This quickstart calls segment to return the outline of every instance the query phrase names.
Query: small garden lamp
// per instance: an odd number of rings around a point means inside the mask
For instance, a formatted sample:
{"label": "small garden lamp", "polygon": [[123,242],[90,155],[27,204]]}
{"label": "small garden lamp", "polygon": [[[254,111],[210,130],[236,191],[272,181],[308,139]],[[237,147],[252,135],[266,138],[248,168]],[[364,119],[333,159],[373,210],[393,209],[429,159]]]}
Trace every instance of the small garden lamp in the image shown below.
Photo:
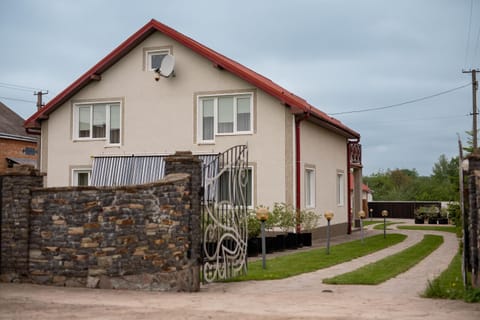
{"label": "small garden lamp", "polygon": [[358,215],[360,219],[360,224],[361,238],[362,244],[364,243],[364,239],[363,226],[363,219],[365,219],[366,215],[365,211],[362,210],[358,212]]}
{"label": "small garden lamp", "polygon": [[381,214],[384,219],[384,238],[386,238],[386,218],[388,215],[389,214],[387,210],[383,210],[382,209]]}
{"label": "small garden lamp", "polygon": [[266,269],[266,253],[265,232],[265,221],[268,220],[269,213],[268,208],[262,207],[258,207],[256,210],[256,215],[257,219],[261,222],[261,233],[262,253],[262,265],[263,269]]}
{"label": "small garden lamp", "polygon": [[370,207],[369,212],[370,221],[372,221],[373,215],[373,208],[371,208]]}
{"label": "small garden lamp", "polygon": [[335,214],[331,211],[327,210],[326,212],[325,210],[324,216],[327,220],[327,254],[331,253],[330,252],[330,222],[332,219],[334,215]]}

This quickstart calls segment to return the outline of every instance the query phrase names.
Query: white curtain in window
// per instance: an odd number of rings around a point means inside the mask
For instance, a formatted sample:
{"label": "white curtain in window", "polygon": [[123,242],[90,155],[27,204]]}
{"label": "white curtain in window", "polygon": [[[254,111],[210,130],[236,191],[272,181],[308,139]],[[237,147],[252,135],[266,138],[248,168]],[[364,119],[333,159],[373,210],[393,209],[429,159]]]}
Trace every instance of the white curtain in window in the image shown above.
{"label": "white curtain in window", "polygon": [[251,120],[250,111],[250,97],[248,96],[244,96],[242,97],[238,97],[237,100],[237,131],[249,131],[251,130],[250,125],[250,118]]}
{"label": "white curtain in window", "polygon": [[214,101],[213,99],[210,99],[206,100],[202,100],[202,139],[205,140],[213,140],[214,138]]}
{"label": "white curtain in window", "polygon": [[234,128],[234,122],[233,105],[234,97],[218,97],[218,133],[232,133]]}
{"label": "white curtain in window", "polygon": [[114,104],[110,105],[110,143],[114,144],[115,143],[120,143],[120,105],[118,104]]}
{"label": "white curtain in window", "polygon": [[92,138],[104,138],[106,134],[106,105],[104,104],[98,104],[93,106],[93,123],[92,134],[93,132]]}
{"label": "white curtain in window", "polygon": [[78,111],[79,115],[79,130],[78,135],[80,138],[85,137],[90,137],[90,106],[85,106],[87,107],[79,107]]}

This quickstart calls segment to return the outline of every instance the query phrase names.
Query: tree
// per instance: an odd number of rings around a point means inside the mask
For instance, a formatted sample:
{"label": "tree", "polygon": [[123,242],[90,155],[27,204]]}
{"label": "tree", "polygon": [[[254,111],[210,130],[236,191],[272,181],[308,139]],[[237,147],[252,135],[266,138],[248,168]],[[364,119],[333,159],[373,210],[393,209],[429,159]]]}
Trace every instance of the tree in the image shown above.
{"label": "tree", "polygon": [[458,157],[448,158],[442,154],[434,165],[430,176],[419,176],[417,170],[402,169],[388,170],[385,172],[378,172],[364,178],[364,182],[374,191],[374,199],[388,201],[457,201],[459,196],[458,193],[458,166],[459,164]]}

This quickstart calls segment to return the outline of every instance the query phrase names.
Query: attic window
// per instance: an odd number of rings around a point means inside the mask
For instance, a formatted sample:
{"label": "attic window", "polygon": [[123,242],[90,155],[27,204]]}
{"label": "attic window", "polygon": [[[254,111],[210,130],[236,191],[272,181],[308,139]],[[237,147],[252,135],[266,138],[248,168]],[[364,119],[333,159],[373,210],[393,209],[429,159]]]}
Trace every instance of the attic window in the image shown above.
{"label": "attic window", "polygon": [[146,51],[146,70],[151,71],[161,67],[160,66],[162,61],[165,56],[170,53],[170,52],[171,51],[163,49],[165,50],[154,50]]}

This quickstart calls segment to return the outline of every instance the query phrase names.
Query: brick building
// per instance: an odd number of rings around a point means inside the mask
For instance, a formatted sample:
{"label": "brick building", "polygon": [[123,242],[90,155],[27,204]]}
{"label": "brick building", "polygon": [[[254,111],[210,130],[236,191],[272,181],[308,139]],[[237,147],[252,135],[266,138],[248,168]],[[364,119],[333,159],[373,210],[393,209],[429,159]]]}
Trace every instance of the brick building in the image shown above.
{"label": "brick building", "polygon": [[37,136],[26,134],[23,124],[24,120],[17,114],[0,101],[0,172],[4,171],[8,168],[16,165],[27,164],[37,167],[38,152],[37,147]]}

